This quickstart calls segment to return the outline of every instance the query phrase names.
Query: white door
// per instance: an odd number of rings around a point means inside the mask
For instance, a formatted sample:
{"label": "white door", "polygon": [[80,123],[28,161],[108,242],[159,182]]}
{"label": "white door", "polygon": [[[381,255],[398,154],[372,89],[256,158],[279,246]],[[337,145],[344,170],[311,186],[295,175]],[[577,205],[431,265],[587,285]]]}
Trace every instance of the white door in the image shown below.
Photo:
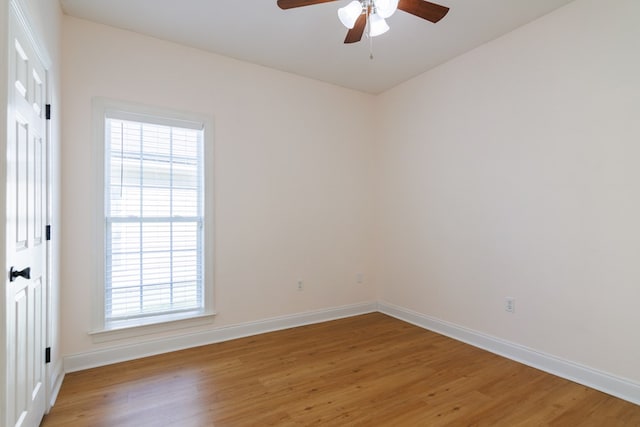
{"label": "white door", "polygon": [[7,409],[6,420],[7,426],[38,426],[45,410],[46,263],[45,221],[46,217],[46,158],[47,130],[45,113],[46,73],[26,32],[12,10],[10,14],[9,37],[9,84],[7,159],[7,183],[6,264],[9,269],[6,273],[7,297],[6,301],[7,327]]}

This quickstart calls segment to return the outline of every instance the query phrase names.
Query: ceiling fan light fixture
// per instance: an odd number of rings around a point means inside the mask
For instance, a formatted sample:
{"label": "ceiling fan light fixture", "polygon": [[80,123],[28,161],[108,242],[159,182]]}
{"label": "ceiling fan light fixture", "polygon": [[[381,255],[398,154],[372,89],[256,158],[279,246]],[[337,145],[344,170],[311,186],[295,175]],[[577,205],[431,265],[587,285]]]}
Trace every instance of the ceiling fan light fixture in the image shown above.
{"label": "ceiling fan light fixture", "polygon": [[370,15],[369,26],[369,37],[375,37],[381,35],[387,32],[390,28],[386,22],[386,20],[376,13]]}
{"label": "ceiling fan light fixture", "polygon": [[[440,5],[427,0],[349,0],[349,4],[337,10],[339,19],[348,30],[344,41],[345,45],[360,42],[365,34],[369,39],[385,33],[390,29],[384,19],[391,17],[397,9],[433,23],[439,22],[449,11],[449,7]],[[277,0],[277,5],[282,9],[290,9],[337,1],[338,0]]]}
{"label": "ceiling fan light fixture", "polygon": [[345,27],[349,29],[353,28],[358,18],[363,12],[363,7],[359,0],[354,0],[347,5],[343,7],[338,9],[338,16],[340,20]]}
{"label": "ceiling fan light fixture", "polygon": [[380,17],[385,19],[388,18],[394,14],[398,7],[399,0],[374,0],[375,8],[376,12]]}

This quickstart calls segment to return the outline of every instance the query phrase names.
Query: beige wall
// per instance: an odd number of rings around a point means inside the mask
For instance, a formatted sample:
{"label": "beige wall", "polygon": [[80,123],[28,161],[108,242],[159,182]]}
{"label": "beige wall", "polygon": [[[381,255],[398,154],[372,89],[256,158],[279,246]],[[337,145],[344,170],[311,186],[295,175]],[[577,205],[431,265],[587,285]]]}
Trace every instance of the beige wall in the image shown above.
{"label": "beige wall", "polygon": [[[376,99],[381,131],[377,153],[380,166],[376,186],[379,190],[377,277],[381,287],[381,300],[637,382],[640,381],[640,340],[636,329],[640,323],[640,104],[640,2],[633,0],[606,1],[578,0],[547,16],[399,86]],[[516,297],[516,313],[510,314],[504,311],[504,297]]]}
{"label": "beige wall", "polygon": [[[99,230],[93,205],[101,193],[94,173],[98,158],[92,147],[91,99],[96,96],[207,114],[213,118],[215,130],[215,286],[217,318],[211,328],[376,300],[372,280],[356,284],[356,274],[361,272],[370,277],[371,248],[372,158],[370,126],[371,96],[178,45],[65,16],[63,38],[64,141],[62,166],[63,194],[63,242],[62,253],[64,350],[67,356],[122,344],[128,341],[93,344],[88,332],[91,328],[91,288],[98,278],[95,236]],[[201,327],[164,334],[171,335],[200,331],[208,328]],[[304,280],[304,291],[297,291],[298,280]]]}

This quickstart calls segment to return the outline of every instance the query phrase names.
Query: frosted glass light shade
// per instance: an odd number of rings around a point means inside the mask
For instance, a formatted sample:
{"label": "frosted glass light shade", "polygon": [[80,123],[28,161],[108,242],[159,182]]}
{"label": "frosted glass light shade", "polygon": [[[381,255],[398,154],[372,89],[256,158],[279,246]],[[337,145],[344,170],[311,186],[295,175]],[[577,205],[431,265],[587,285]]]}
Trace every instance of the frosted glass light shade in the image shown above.
{"label": "frosted glass light shade", "polygon": [[385,33],[390,29],[386,22],[384,18],[383,18],[377,14],[371,14],[369,24],[370,25],[369,32],[369,37],[375,37]]}
{"label": "frosted glass light shade", "polygon": [[375,5],[376,9],[376,13],[382,18],[388,18],[394,14],[397,9],[399,0],[374,0]]}
{"label": "frosted glass light shade", "polygon": [[363,9],[362,5],[359,0],[354,0],[347,5],[343,7],[338,9],[338,15],[340,20],[345,27],[349,29],[353,28],[358,18],[362,13]]}

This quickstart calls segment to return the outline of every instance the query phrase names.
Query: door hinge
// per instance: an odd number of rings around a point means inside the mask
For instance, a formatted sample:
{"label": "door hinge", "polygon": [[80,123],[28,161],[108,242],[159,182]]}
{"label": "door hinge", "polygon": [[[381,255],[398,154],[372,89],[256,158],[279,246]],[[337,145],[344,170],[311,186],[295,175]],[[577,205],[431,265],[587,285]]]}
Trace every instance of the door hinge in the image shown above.
{"label": "door hinge", "polygon": [[45,109],[45,116],[46,120],[50,120],[51,118],[51,104],[46,104]]}
{"label": "door hinge", "polygon": [[51,348],[49,347],[48,346],[45,350],[45,363],[50,363],[51,361]]}
{"label": "door hinge", "polygon": [[49,241],[51,240],[51,225],[47,225],[46,228],[45,232],[46,240]]}

